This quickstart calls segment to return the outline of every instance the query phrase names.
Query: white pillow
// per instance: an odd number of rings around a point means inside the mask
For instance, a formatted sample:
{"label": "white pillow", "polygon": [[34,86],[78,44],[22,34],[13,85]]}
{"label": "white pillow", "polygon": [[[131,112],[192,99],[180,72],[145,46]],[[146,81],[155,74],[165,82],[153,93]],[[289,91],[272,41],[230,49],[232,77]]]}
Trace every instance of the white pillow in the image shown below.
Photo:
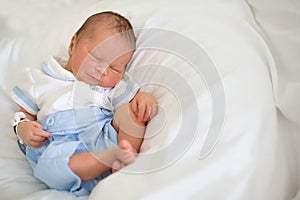
{"label": "white pillow", "polygon": [[247,0],[251,7],[255,18],[262,31],[263,36],[267,43],[273,56],[276,65],[278,78],[277,87],[275,91],[276,104],[286,118],[300,126],[300,105],[299,107],[300,97],[300,54],[300,1],[296,0]]}

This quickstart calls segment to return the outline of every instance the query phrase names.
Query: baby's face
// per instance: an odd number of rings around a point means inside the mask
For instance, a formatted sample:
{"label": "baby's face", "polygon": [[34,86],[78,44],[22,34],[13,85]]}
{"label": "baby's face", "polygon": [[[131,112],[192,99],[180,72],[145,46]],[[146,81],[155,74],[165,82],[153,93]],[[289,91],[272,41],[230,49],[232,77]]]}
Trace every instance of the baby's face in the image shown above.
{"label": "baby's face", "polygon": [[125,41],[119,37],[116,36],[109,31],[98,30],[94,32],[93,37],[87,38],[81,38],[76,42],[72,52],[70,56],[70,62],[73,74],[79,80],[87,83],[91,85],[98,85],[104,87],[114,87],[120,80],[125,72],[126,66],[130,60],[133,54],[133,49],[128,48]]}

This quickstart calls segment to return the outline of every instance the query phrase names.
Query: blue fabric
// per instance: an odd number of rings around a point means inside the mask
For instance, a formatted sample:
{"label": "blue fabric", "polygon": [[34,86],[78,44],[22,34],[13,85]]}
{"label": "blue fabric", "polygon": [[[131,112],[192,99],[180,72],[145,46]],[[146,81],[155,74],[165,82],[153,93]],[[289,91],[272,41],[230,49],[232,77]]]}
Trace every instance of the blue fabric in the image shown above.
{"label": "blue fabric", "polygon": [[117,97],[113,99],[112,103],[114,107],[118,104],[127,96],[131,94],[134,89],[134,87],[137,83],[133,80],[131,80],[128,85],[124,93]]}
{"label": "blue fabric", "polygon": [[42,63],[42,68],[43,72],[51,77],[59,80],[68,81],[74,81],[74,78],[62,78],[57,75],[53,72],[52,72],[46,63],[44,63],[46,62]]}
{"label": "blue fabric", "polygon": [[58,190],[64,190],[69,191],[79,196],[88,195],[100,180],[111,174],[109,171],[96,179],[89,181],[81,181],[79,177],[69,169],[68,165],[69,157],[75,153],[84,152],[99,152],[113,146],[117,146],[117,133],[112,126],[111,123],[113,116],[113,112],[100,108],[94,107],[85,109],[63,111],[49,115],[46,119],[40,122],[45,130],[52,133],[52,136],[44,146],[40,148],[35,148],[27,147],[26,151],[26,155],[34,171],[35,176],[47,184],[50,188],[54,188]]}
{"label": "blue fabric", "polygon": [[20,99],[30,108],[36,112],[40,111],[39,110],[38,106],[30,99],[26,96],[18,86],[15,86],[12,91],[17,95],[19,99]]}

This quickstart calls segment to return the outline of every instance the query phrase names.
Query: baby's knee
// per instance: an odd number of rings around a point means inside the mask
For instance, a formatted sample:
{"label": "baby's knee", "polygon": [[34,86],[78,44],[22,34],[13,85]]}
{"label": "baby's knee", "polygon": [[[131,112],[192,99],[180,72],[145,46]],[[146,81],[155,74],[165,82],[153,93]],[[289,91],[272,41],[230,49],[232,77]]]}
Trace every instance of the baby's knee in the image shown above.
{"label": "baby's knee", "polygon": [[126,103],[128,104],[121,105],[117,110],[115,114],[114,119],[115,125],[116,125],[118,130],[120,129],[126,133],[137,134],[136,136],[138,137],[142,136],[140,134],[145,132],[145,123],[143,122],[138,121],[138,118],[133,111],[130,103]]}

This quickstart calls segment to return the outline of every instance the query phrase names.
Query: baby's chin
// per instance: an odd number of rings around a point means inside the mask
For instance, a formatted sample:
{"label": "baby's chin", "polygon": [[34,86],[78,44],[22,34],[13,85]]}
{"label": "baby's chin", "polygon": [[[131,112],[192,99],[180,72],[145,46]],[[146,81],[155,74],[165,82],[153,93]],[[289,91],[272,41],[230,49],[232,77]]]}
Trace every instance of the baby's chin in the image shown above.
{"label": "baby's chin", "polygon": [[101,79],[99,80],[91,76],[87,76],[86,78],[85,76],[85,80],[80,80],[79,78],[79,80],[84,82],[88,84],[89,85],[94,86],[98,86],[106,88],[112,88],[118,83],[115,83],[109,80],[103,80],[103,78],[99,78]]}
{"label": "baby's chin", "polygon": [[100,83],[96,85],[100,86],[104,88],[112,88],[116,85],[104,84],[102,84]]}
{"label": "baby's chin", "polygon": [[106,76],[104,79],[106,78],[106,80],[100,79],[98,83],[98,87],[99,86],[107,88],[112,88],[116,86],[119,81],[118,82],[114,82],[113,80],[113,82],[109,80],[108,81]]}
{"label": "baby's chin", "polygon": [[100,80],[99,82],[95,84],[96,83],[90,85],[99,86],[105,88],[113,88],[115,85],[116,84],[106,83]]}

